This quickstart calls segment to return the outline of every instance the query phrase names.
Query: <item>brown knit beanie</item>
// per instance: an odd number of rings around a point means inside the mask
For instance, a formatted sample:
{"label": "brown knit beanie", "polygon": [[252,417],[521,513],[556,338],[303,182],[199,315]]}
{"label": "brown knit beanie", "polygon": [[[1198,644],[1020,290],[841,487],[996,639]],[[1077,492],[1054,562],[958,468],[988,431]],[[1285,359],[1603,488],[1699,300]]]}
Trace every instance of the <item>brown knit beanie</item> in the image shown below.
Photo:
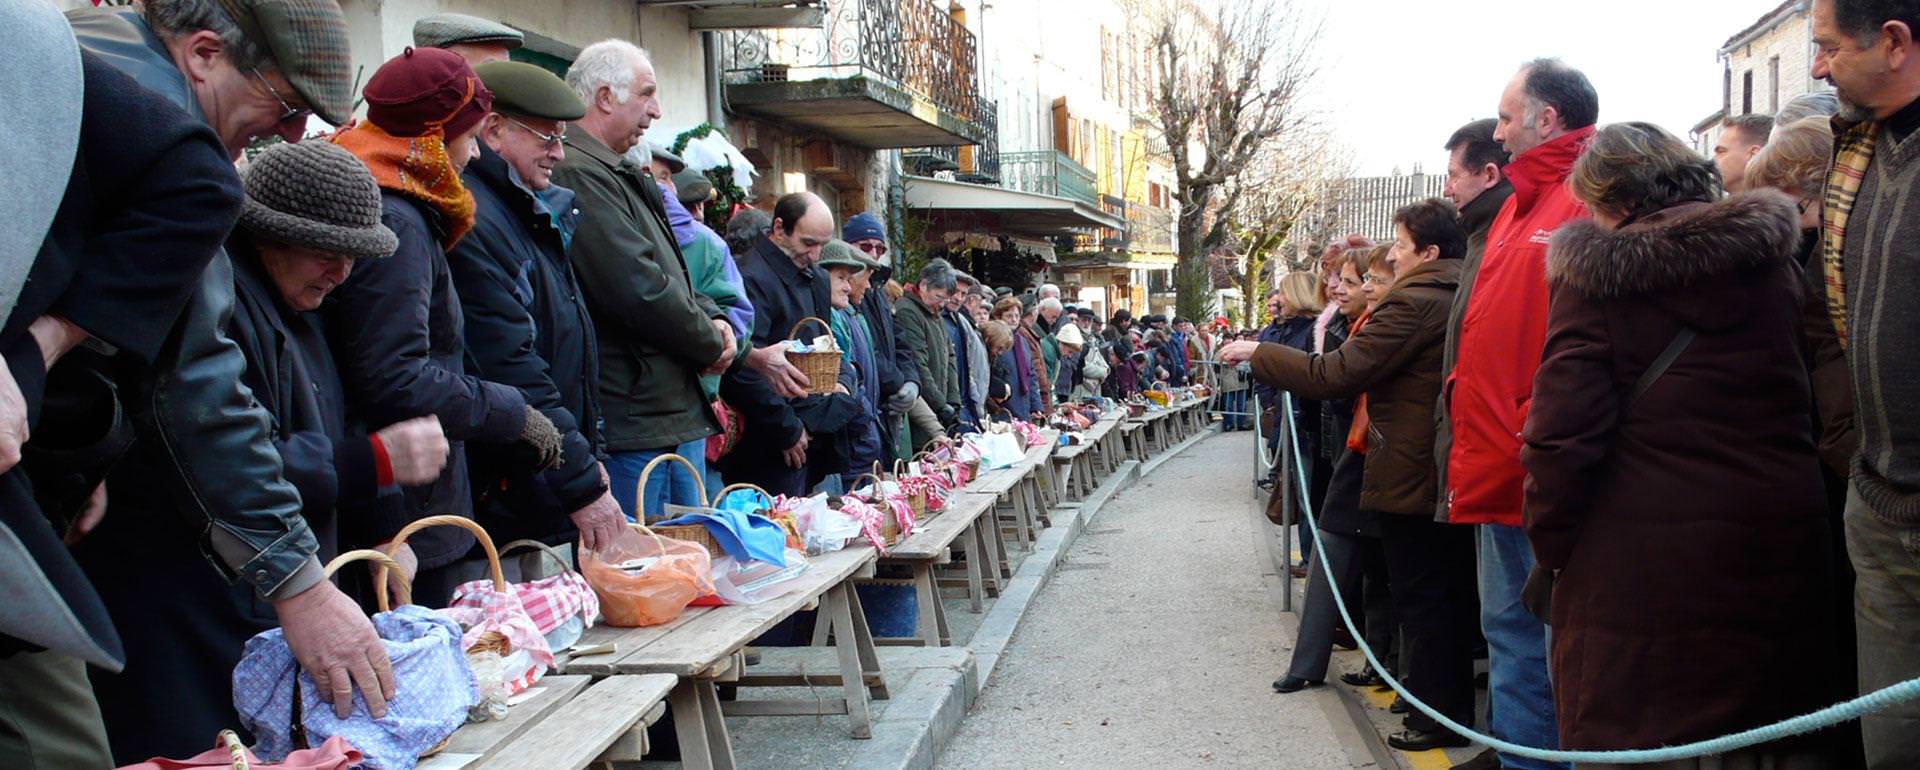
{"label": "brown knit beanie", "polygon": [[257,154],[249,163],[243,178],[245,197],[240,225],[256,236],[359,259],[389,257],[397,247],[397,236],[381,222],[381,192],[372,174],[352,153],[337,145],[322,141],[277,144]]}

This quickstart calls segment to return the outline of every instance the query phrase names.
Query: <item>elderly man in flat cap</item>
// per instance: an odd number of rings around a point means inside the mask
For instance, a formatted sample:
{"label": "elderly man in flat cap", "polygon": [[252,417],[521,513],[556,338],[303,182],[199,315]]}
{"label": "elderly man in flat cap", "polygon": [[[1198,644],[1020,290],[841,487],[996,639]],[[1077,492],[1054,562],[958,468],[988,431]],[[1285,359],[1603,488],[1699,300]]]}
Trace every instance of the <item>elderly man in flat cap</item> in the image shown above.
{"label": "elderly man in flat cap", "polygon": [[443,13],[424,17],[416,22],[413,29],[414,46],[425,48],[442,48],[460,55],[475,67],[483,63],[509,60],[509,51],[523,46],[524,36],[521,31],[494,21],[459,13]]}
{"label": "elderly man in flat cap", "polygon": [[[141,617],[151,592],[152,563],[214,565],[229,580],[246,582],[262,609],[271,607],[297,659],[316,680],[350,682],[352,688],[392,693],[388,656],[363,611],[322,576],[316,538],[302,515],[302,500],[284,475],[267,415],[241,381],[246,359],[222,329],[235,304],[232,265],[224,253],[213,258],[180,319],[170,328],[150,371],[121,390],[135,395],[136,449],[107,476],[111,495],[105,522],[81,544],[84,565],[120,627],[133,623],[191,623],[189,619]],[[351,116],[353,81],[345,19],[336,0],[149,0],[137,6],[86,8],[68,13],[79,45],[206,123],[235,160],[254,138],[272,136],[298,142],[312,114],[337,124]],[[165,743],[145,743],[111,734],[117,762],[204,750],[204,733]],[[77,344],[84,332],[74,327],[67,345]]]}
{"label": "elderly man in flat cap", "polygon": [[[469,452],[476,518],[501,542],[529,538],[561,546],[578,539],[585,548],[598,549],[615,535],[624,522],[599,460],[604,453],[593,324],[566,252],[579,218],[573,190],[552,183],[552,171],[566,153],[563,143],[570,122],[585,114],[585,105],[557,76],[529,63],[497,61],[478,65],[475,71],[495,97],[481,128],[479,156],[461,174],[476,203],[476,226],[447,256],[465,320],[466,349],[479,377],[520,388],[532,406],[546,414],[563,436],[561,465],[535,474],[476,450]],[[535,560],[517,564],[526,572],[539,569]]]}

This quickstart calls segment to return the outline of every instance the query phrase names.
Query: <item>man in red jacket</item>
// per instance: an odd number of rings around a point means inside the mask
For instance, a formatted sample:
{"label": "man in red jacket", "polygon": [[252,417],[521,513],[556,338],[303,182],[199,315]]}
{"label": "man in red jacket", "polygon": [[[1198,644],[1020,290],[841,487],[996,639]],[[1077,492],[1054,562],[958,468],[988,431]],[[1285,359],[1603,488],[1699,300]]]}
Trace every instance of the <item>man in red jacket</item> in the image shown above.
{"label": "man in red jacket", "polygon": [[[1530,746],[1557,747],[1554,707],[1547,675],[1545,627],[1520,604],[1521,588],[1535,561],[1520,524],[1524,473],[1519,463],[1520,437],[1545,336],[1548,302],[1545,256],[1550,235],[1563,224],[1589,215],[1564,184],[1570,168],[1593,134],[1599,106],[1595,89],[1583,74],[1552,58],[1524,64],[1502,93],[1494,137],[1513,157],[1504,171],[1514,190],[1489,227],[1483,259],[1456,336],[1448,341],[1456,348],[1456,366],[1442,387],[1454,439],[1441,461],[1447,466],[1443,516],[1451,523],[1477,525],[1481,624],[1490,652],[1490,727],[1497,737]],[[1547,768],[1563,766],[1502,754],[1500,763],[1507,768]]]}

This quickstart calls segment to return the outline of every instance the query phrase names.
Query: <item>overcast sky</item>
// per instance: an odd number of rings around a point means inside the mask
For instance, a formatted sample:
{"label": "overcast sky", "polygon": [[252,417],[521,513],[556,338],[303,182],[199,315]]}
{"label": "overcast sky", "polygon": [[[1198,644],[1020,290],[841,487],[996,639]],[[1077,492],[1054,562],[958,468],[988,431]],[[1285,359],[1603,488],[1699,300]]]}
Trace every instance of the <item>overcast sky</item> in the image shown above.
{"label": "overcast sky", "polygon": [[1539,56],[1558,56],[1588,74],[1600,96],[1600,121],[1643,120],[1659,124],[1685,140],[1692,125],[1720,107],[1722,75],[1714,54],[1724,41],[1778,5],[1780,0],[1613,0],[1606,2],[1459,0],[1297,0],[1302,8],[1326,14],[1320,52],[1325,63],[1315,101],[1350,146],[1360,175],[1382,175],[1420,163],[1428,173],[1444,173],[1446,153],[1439,147],[1453,130],[1470,119],[1493,116],[1500,91],[1521,62]]}

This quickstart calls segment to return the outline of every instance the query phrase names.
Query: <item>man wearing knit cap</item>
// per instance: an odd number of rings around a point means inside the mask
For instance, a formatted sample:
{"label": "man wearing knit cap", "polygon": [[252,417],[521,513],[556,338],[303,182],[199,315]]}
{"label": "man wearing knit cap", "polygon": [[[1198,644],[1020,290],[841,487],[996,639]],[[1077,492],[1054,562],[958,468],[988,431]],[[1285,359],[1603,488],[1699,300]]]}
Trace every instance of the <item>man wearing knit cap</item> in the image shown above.
{"label": "man wearing knit cap", "polygon": [[416,47],[445,49],[460,55],[475,67],[487,62],[508,60],[510,51],[523,46],[524,36],[521,31],[497,22],[461,13],[443,13],[422,17],[413,26],[413,40]]}
{"label": "man wearing knit cap", "polygon": [[[621,40],[606,40],[584,48],[569,70],[567,82],[588,109],[565,138],[566,155],[555,170],[554,181],[576,191],[582,216],[568,247],[568,259],[577,273],[597,333],[608,470],[614,494],[629,516],[658,517],[667,503],[700,504],[696,478],[704,473],[704,438],[718,431],[718,424],[702,394],[698,374],[724,371],[736,360],[735,332],[718,305],[693,290],[686,263],[667,221],[663,196],[656,182],[622,159],[660,113],[657,83],[651,63],[641,49]],[[649,487],[642,495],[635,488],[644,464],[664,453],[678,454],[694,464],[694,474],[674,463],[651,475]]]}
{"label": "man wearing knit cap", "polygon": [[[222,329],[235,304],[232,265],[223,252],[210,262],[192,299],[160,348],[151,373],[127,387],[153,407],[136,420],[136,440],[152,448],[130,454],[109,476],[110,488],[123,478],[163,480],[110,500],[106,521],[182,522],[191,542],[230,580],[243,581],[272,608],[296,657],[315,680],[329,682],[327,696],[385,685],[386,653],[364,612],[321,574],[315,537],[301,513],[301,498],[285,477],[269,431],[270,419],[241,381],[246,359]],[[67,14],[80,45],[211,127],[233,159],[257,136],[300,140],[310,114],[338,125],[351,116],[353,78],[344,17],[335,0],[147,0],[137,6],[82,8]],[[94,562],[123,583],[145,557],[161,558],[170,548],[128,537],[132,548]],[[157,752],[118,744],[115,758],[123,763],[204,748],[204,734]],[[89,539],[104,539],[116,527],[105,523]]]}
{"label": "man wearing knit cap", "polygon": [[[880,427],[883,440],[890,449],[910,455],[912,448],[906,434],[906,415],[919,397],[918,368],[911,353],[898,345],[892,306],[882,291],[869,291],[857,300],[859,311],[867,320],[875,350],[875,365],[880,379],[879,394],[881,402]],[[842,238],[874,264],[867,277],[872,284],[883,286],[893,273],[890,262],[885,228],[880,218],[871,212],[862,212],[847,219],[842,228]]]}
{"label": "man wearing knit cap", "polygon": [[498,541],[532,538],[557,546],[579,541],[590,550],[604,546],[624,523],[598,458],[604,449],[593,326],[565,250],[579,219],[573,190],[551,183],[553,168],[566,155],[562,143],[570,121],[582,117],[586,107],[559,77],[528,63],[496,61],[474,68],[495,98],[481,129],[479,155],[461,175],[476,202],[476,226],[447,256],[464,317],[468,353],[479,377],[518,388],[561,431],[563,454],[558,468],[533,475],[485,452],[470,452],[472,483],[478,496],[474,514]]}

